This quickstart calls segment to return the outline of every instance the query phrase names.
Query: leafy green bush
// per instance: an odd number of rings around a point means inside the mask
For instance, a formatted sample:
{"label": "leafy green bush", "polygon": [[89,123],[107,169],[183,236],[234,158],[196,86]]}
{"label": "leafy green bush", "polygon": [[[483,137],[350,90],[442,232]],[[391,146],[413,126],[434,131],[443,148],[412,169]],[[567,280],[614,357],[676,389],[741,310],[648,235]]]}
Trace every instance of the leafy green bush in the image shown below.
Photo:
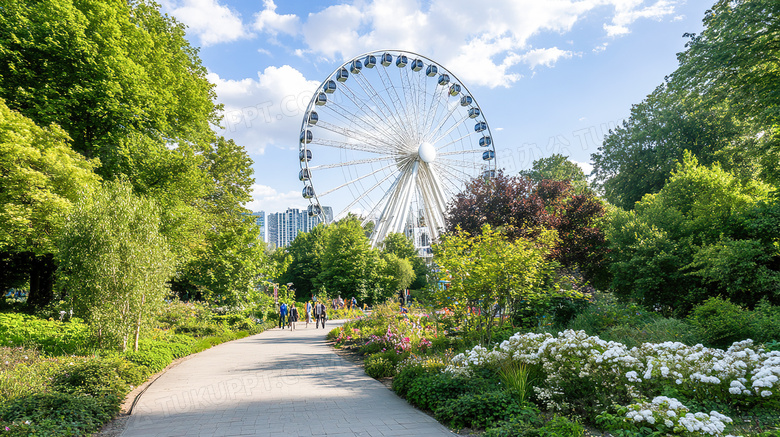
{"label": "leafy green bush", "polygon": [[457,377],[447,373],[436,373],[438,374],[425,375],[415,379],[411,383],[407,391],[406,399],[414,405],[422,409],[430,410],[434,410],[442,403],[468,393],[472,393],[488,391],[497,389],[497,384],[494,385],[482,378],[476,377],[469,378],[463,377]]}
{"label": "leafy green bush", "polygon": [[624,326],[637,327],[649,321],[658,315],[650,313],[636,304],[620,302],[613,294],[597,292],[594,295],[593,302],[582,310],[582,312],[573,319],[568,326],[569,329],[578,330],[583,330],[590,335],[601,335],[610,328],[623,325]]}
{"label": "leafy green bush", "polygon": [[157,349],[155,350],[151,350],[127,351],[124,355],[127,360],[138,365],[147,367],[153,374],[161,371],[173,361],[173,355],[170,350],[164,349]]}
{"label": "leafy green bush", "polygon": [[3,435],[12,436],[19,436],[40,435],[53,437],[58,436],[80,436],[87,435],[97,430],[118,412],[121,400],[115,396],[93,396],[82,394],[50,393],[32,395],[14,400],[0,407],[0,428],[7,429]]}
{"label": "leafy green bush", "polygon": [[240,314],[233,313],[224,315],[214,316],[213,319],[215,322],[224,324],[234,331],[245,331],[254,334],[260,331],[256,322],[247,316]]}
{"label": "leafy green bush", "polygon": [[697,332],[691,324],[684,320],[659,317],[638,326],[620,325],[607,329],[600,337],[605,340],[619,342],[624,344],[629,348],[640,346],[644,343],[662,343],[668,341],[673,341],[680,342],[687,345],[694,345],[702,341],[698,336]]}
{"label": "leafy green bush", "polygon": [[437,418],[455,428],[469,427],[474,428],[484,428],[496,422],[509,419],[514,414],[522,413],[522,407],[512,394],[505,391],[490,391],[485,393],[471,393],[465,394],[455,399],[451,399],[443,402],[434,410]]}
{"label": "leafy green bush", "polygon": [[367,357],[364,363],[365,367],[365,372],[370,376],[377,379],[380,378],[393,376],[395,373],[395,366],[391,359],[386,356],[386,354],[378,353]]}
{"label": "leafy green bush", "polygon": [[405,397],[415,380],[424,376],[428,376],[440,373],[440,370],[432,368],[427,368],[421,365],[409,365],[401,368],[393,379],[392,384],[392,388],[400,397]]}
{"label": "leafy green bush", "polygon": [[752,333],[751,314],[739,306],[719,297],[708,298],[704,303],[695,307],[689,317],[690,322],[705,345],[720,348],[726,348],[734,342],[750,338]]}
{"label": "leafy green bush", "polygon": [[555,415],[552,419],[544,424],[545,425],[537,430],[539,437],[583,437],[585,430],[581,424],[574,422],[563,416]]}
{"label": "leafy green bush", "polygon": [[62,372],[53,380],[53,385],[57,391],[74,394],[85,394],[98,396],[107,395],[124,396],[135,386],[142,384],[148,378],[148,372],[145,368],[134,364],[120,357],[112,357],[108,358],[96,358],[71,366],[64,367]]}
{"label": "leafy green bush", "polygon": [[62,360],[68,364],[79,360],[68,357],[49,357],[41,356],[36,350],[23,348],[11,348],[1,347],[0,352],[0,404],[35,393],[49,390],[52,379],[56,377],[63,365]]}
{"label": "leafy green bush", "polygon": [[79,319],[75,318],[66,322],[50,320],[45,320],[29,315],[9,313],[0,313],[0,346],[14,347],[23,346],[34,348],[51,355],[67,355],[76,354],[83,351],[89,346],[90,340],[89,327]]}
{"label": "leafy green bush", "polygon": [[505,421],[497,422],[495,427],[487,429],[482,437],[537,437],[536,429],[543,425],[541,412],[535,405],[528,403],[524,403],[518,413],[511,415],[509,419]]}
{"label": "leafy green bush", "polygon": [[765,301],[761,301],[755,308],[750,318],[754,321],[753,334],[753,339],[758,342],[769,343],[780,341],[780,306],[772,305]]}

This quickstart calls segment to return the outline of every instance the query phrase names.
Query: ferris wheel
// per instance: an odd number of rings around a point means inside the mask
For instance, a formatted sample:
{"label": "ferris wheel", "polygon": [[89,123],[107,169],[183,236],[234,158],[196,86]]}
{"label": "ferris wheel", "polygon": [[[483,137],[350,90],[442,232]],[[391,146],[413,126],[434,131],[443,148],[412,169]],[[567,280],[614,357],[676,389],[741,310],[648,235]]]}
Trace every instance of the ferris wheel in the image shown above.
{"label": "ferris wheel", "polygon": [[[301,195],[309,200],[308,215],[325,217],[323,206],[341,202],[346,204],[331,219],[340,219],[352,211],[363,217],[363,224],[375,223],[370,239],[374,246],[392,232],[410,233],[413,229],[426,229],[428,243],[437,239],[445,225],[444,214],[449,200],[463,189],[466,183],[479,176],[492,177],[496,170],[495,149],[487,120],[472,94],[456,76],[429,58],[408,51],[388,50],[363,54],[339,66],[321,83],[308,105],[302,121],[299,139],[300,180],[305,184]],[[425,242],[416,241],[416,246],[426,246]]]}

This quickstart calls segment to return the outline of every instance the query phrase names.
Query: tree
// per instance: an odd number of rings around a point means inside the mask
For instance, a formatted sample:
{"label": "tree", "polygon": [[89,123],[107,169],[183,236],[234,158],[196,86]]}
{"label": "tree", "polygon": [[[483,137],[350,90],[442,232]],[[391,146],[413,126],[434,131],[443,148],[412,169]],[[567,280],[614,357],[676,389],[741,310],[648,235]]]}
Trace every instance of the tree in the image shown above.
{"label": "tree", "polygon": [[206,240],[207,244],[203,250],[185,269],[186,278],[198,292],[198,297],[212,304],[234,308],[243,306],[253,301],[257,288],[257,283],[265,262],[264,247],[258,236],[258,228],[250,218],[241,214],[208,233]]}
{"label": "tree", "polygon": [[360,301],[368,300],[372,295],[372,290],[377,287],[376,277],[379,270],[380,258],[378,252],[372,248],[357,218],[346,218],[328,227],[321,263],[321,271],[317,276],[315,284],[323,286],[329,293],[339,293],[345,298],[356,297]]}
{"label": "tree", "polygon": [[547,256],[555,241],[555,231],[543,231],[535,241],[522,238],[510,239],[502,232],[486,224],[479,235],[472,235],[464,231],[444,235],[440,243],[433,246],[435,263],[440,267],[441,279],[449,280],[449,288],[438,292],[440,304],[452,308],[465,324],[467,330],[479,329],[482,345],[490,344],[494,322],[500,310],[506,310],[521,301],[529,307],[558,294],[559,287],[556,283],[555,264],[548,261]]}
{"label": "tree", "polygon": [[590,191],[576,195],[569,181],[542,180],[538,184],[521,177],[508,177],[500,173],[494,178],[486,179],[478,178],[469,183],[464,191],[458,194],[449,205],[447,213],[447,231],[452,232],[464,231],[477,236],[485,224],[503,231],[510,240],[521,238],[536,238],[542,229],[557,230],[559,237],[558,242],[549,255],[566,267],[581,267],[587,278],[603,280],[605,242],[600,220],[604,213],[604,206]]}
{"label": "tree", "polygon": [[389,233],[385,238],[381,245],[384,254],[392,254],[409,262],[414,272],[414,278],[411,283],[401,288],[423,289],[427,284],[428,268],[424,259],[418,256],[417,251],[414,246],[414,243],[402,233]]}
{"label": "tree", "polygon": [[382,256],[385,266],[384,275],[387,279],[387,284],[384,285],[382,294],[373,298],[374,302],[380,302],[396,295],[398,291],[407,289],[414,280],[416,276],[413,267],[409,260],[397,256],[391,253],[387,253]]}
{"label": "tree", "polygon": [[57,251],[54,239],[59,232],[74,202],[83,195],[87,195],[99,185],[99,177],[92,171],[99,163],[94,160],[87,160],[69,147],[67,134],[56,126],[40,128],[33,121],[10,109],[0,99],[0,174],[3,178],[0,194],[0,251],[5,263],[2,283],[13,285],[29,280],[30,290],[27,303],[35,308],[44,305],[52,299],[53,274],[55,269],[54,256]]}
{"label": "tree", "polygon": [[73,138],[73,148],[89,158],[100,157],[102,164],[99,173],[106,176],[116,173],[113,166],[117,142],[131,132],[137,132],[168,143],[185,142],[192,144],[206,144],[213,136],[210,126],[218,122],[215,94],[195,49],[186,40],[183,25],[160,13],[158,5],[144,0],[86,0],[36,1],[8,0],[0,11],[0,65],[4,73],[0,81],[0,96],[8,101],[8,105],[40,124],[58,123]]}
{"label": "tree", "polygon": [[134,341],[134,350],[138,351],[138,342],[141,329],[150,322],[167,291],[166,283],[173,271],[173,264],[167,243],[159,232],[160,222],[153,201],[133,195],[129,184],[121,180],[107,183],[91,197],[85,197],[76,204],[57,243],[59,249],[58,286],[67,296],[73,306],[76,315],[85,319],[91,326],[101,347],[112,343],[126,351],[131,334]]}
{"label": "tree", "polygon": [[770,186],[757,181],[743,181],[717,166],[709,168],[703,166],[689,153],[658,194],[647,194],[633,211],[616,211],[607,229],[612,276],[611,289],[623,298],[633,298],[647,307],[683,315],[695,305],[714,295],[727,297],[736,303],[752,306],[764,297],[776,303],[780,300],[777,290],[780,285],[780,274],[777,268],[779,257],[776,236],[762,235],[761,229],[778,229],[777,217],[770,221],[765,215],[757,222],[756,211],[767,210],[763,203],[769,200]]}
{"label": "tree", "polygon": [[279,283],[294,283],[296,298],[309,299],[314,295],[320,285],[317,278],[322,271],[322,263],[324,255],[328,230],[325,225],[319,225],[307,233],[299,233],[286,249],[276,249],[286,251],[292,258],[290,265],[280,279]]}
{"label": "tree", "polygon": [[581,194],[589,189],[587,178],[583,171],[578,165],[571,161],[567,157],[560,154],[554,154],[549,157],[539,159],[534,161],[531,169],[521,171],[519,175],[537,183],[543,180],[566,181],[570,182],[574,190],[577,194]]}
{"label": "tree", "polygon": [[728,113],[741,123],[743,136],[752,147],[741,147],[741,143],[731,145],[734,150],[758,161],[761,179],[776,185],[780,184],[780,164],[777,159],[780,154],[780,98],[776,92],[780,87],[780,64],[777,57],[780,50],[776,42],[780,36],[780,24],[777,19],[780,14],[780,4],[772,0],[741,0],[733,1],[719,0],[705,14],[703,21],[704,29],[700,35],[691,34],[686,50],[678,55],[680,66],[671,76],[670,85],[687,97],[700,96],[707,105],[713,106],[726,101]]}
{"label": "tree", "polygon": [[775,91],[780,88],[777,39],[780,35],[780,25],[776,18],[780,12],[780,4],[773,0],[719,0],[704,16],[704,30],[700,35],[686,34],[690,39],[684,52],[678,54],[679,67],[657,89],[642,102],[632,107],[630,118],[615,130],[609,132],[598,152],[592,156],[595,178],[612,204],[630,210],[646,193],[658,193],[687,149],[704,165],[719,163],[722,168],[745,180],[758,177],[777,186],[780,182],[780,110],[780,99]]}

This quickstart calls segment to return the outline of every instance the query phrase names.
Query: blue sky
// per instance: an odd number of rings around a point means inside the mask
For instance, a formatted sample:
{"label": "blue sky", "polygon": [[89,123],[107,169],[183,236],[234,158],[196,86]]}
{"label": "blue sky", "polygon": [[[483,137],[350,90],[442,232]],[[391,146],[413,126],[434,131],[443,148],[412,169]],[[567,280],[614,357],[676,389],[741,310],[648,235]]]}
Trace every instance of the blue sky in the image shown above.
{"label": "blue sky", "polygon": [[685,48],[684,32],[700,32],[703,14],[713,3],[708,0],[499,0],[484,2],[460,0],[354,0],[348,1],[162,0],[163,10],[188,26],[187,35],[193,45],[201,47],[200,56],[216,86],[217,99],[225,108],[222,134],[244,146],[254,161],[255,177],[254,200],[247,205],[251,210],[281,211],[289,207],[306,207],[298,177],[298,137],[303,116],[311,95],[336,67],[360,54],[382,48],[414,51],[434,60],[456,75],[476,98],[492,130],[498,166],[511,174],[531,166],[533,160],[560,152],[586,169],[605,132],[628,116],[632,104],[638,103],[677,67],[676,54]]}

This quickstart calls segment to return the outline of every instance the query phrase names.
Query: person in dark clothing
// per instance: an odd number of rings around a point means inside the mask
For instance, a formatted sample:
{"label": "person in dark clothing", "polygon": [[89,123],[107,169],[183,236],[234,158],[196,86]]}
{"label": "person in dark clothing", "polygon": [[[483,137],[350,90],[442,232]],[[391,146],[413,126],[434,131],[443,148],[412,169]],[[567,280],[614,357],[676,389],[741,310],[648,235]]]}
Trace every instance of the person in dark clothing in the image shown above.
{"label": "person in dark clothing", "polygon": [[323,329],[325,328],[326,312],[326,308],[324,304],[320,302],[315,306],[315,310],[316,328],[319,328],[320,324],[322,325]]}
{"label": "person in dark clothing", "polygon": [[295,322],[297,322],[299,318],[299,313],[295,304],[290,305],[289,316],[289,320],[288,318],[290,329],[293,330],[295,329]]}

